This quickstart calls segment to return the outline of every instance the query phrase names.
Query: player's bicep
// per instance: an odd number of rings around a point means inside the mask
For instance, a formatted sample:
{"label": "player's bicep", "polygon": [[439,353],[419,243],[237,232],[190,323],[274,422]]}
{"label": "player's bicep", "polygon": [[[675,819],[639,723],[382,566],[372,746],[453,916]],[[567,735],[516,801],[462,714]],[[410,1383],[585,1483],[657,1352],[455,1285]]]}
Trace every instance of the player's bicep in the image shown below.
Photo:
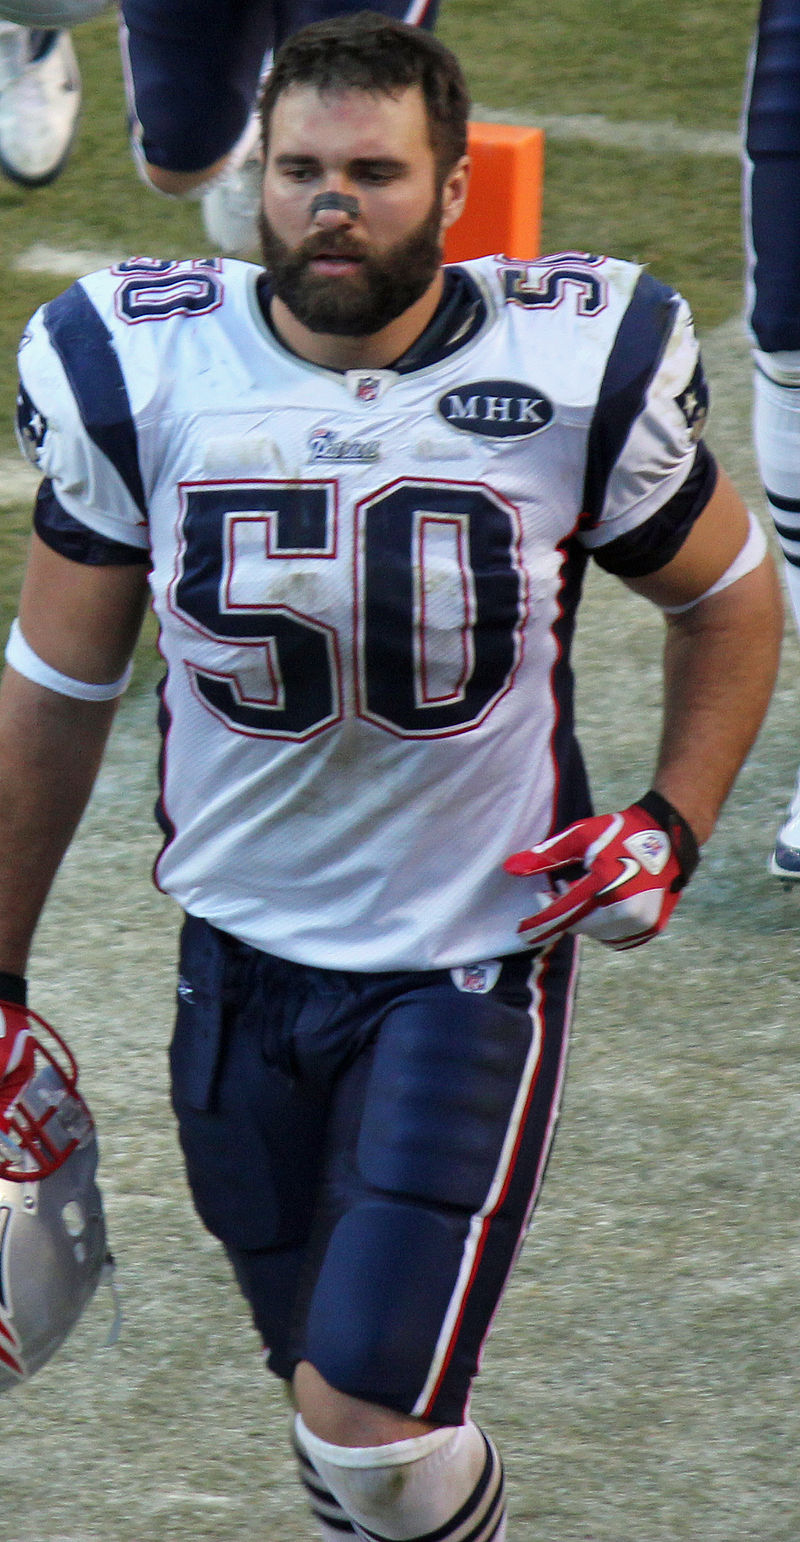
{"label": "player's bicep", "polygon": [[750,528],[748,511],[725,472],[720,468],[713,492],[675,556],[661,568],[642,577],[625,579],[627,586],[660,606],[677,607],[691,604],[710,589],[731,566],[747,542]]}
{"label": "player's bicep", "polygon": [[50,667],[83,682],[105,684],[120,678],[132,653],[140,629],[148,597],[147,571],[144,565],[88,565],[65,558],[33,534],[20,600],[19,621],[26,642]]}

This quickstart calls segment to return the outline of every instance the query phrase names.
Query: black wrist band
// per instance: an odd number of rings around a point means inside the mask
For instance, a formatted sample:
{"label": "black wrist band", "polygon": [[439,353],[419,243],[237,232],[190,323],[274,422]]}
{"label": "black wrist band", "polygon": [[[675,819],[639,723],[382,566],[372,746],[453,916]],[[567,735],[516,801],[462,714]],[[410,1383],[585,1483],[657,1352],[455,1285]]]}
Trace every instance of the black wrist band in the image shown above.
{"label": "black wrist band", "polygon": [[671,886],[671,892],[679,892],[690,880],[700,860],[699,848],[691,827],[675,807],[657,791],[651,789],[642,797],[637,800],[637,806],[653,817],[669,836],[673,851],[680,868],[680,873]]}
{"label": "black wrist band", "polygon": [[27,982],[25,977],[13,973],[0,971],[0,999],[23,1007],[27,1005]]}

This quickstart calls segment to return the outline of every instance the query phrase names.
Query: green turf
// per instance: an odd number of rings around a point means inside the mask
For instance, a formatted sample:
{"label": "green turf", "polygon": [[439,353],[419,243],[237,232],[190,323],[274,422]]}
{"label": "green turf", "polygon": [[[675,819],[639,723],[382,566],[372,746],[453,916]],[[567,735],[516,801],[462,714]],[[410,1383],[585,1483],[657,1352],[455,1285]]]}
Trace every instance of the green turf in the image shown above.
{"label": "green turf", "polygon": [[[621,150],[553,143],[546,150],[542,245],[547,251],[586,250],[605,252],[648,264],[655,275],[675,285],[690,298],[700,336],[742,310],[742,260],[738,234],[740,197],[737,163],[717,158],[661,157],[648,154],[627,155]],[[612,197],[582,196],[587,181],[591,189],[612,189]]]}
{"label": "green turf", "polygon": [[612,6],[604,0],[555,0],[546,4],[523,0],[503,8],[485,0],[444,0],[439,33],[459,54],[465,64],[473,98],[492,106],[542,113],[599,113],[615,119],[673,120],[682,124],[717,129],[735,129],[740,104],[745,57],[756,7],[748,0],[730,0],[723,7],[715,0],[674,0],[668,7],[659,0],[625,0]]}

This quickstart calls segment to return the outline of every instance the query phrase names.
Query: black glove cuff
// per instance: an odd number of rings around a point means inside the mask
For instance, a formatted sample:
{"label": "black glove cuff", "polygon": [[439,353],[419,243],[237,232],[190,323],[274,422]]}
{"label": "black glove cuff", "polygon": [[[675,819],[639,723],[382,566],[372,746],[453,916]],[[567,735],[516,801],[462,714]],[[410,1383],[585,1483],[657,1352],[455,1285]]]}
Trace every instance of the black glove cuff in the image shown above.
{"label": "black glove cuff", "polygon": [[637,800],[637,806],[653,817],[669,836],[673,851],[680,868],[680,874],[672,883],[670,892],[678,892],[684,888],[692,876],[700,859],[699,848],[691,827],[675,807],[657,791],[651,789],[642,797]]}
{"label": "black glove cuff", "polygon": [[23,1007],[27,1005],[27,982],[25,977],[12,973],[0,971],[0,999]]}

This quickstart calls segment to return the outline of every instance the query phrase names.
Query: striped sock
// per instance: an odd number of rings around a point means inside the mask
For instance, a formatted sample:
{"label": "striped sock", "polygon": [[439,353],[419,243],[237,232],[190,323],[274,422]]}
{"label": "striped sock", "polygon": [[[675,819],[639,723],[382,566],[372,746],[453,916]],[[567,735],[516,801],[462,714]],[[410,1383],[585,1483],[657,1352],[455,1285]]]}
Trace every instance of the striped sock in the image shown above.
{"label": "striped sock", "polygon": [[346,1542],[346,1538],[354,1538],[358,1535],[344,1511],[317,1472],[300,1442],[296,1429],[292,1436],[292,1446],[297,1460],[300,1480],[305,1490],[311,1510],[319,1528],[321,1542]]}
{"label": "striped sock", "polygon": [[421,1436],[382,1446],[349,1448],[333,1445],[314,1436],[297,1416],[298,1436],[330,1491],[335,1492],[344,1513],[350,1515],[355,1535],[364,1542],[498,1542],[506,1536],[503,1466],[492,1441],[474,1424],[439,1428]]}

